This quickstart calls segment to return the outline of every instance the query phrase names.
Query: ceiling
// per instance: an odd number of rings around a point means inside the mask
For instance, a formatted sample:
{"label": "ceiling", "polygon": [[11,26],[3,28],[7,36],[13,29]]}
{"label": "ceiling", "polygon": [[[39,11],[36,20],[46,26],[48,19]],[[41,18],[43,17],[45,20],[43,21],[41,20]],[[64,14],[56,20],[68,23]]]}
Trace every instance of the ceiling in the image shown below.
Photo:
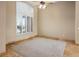
{"label": "ceiling", "polygon": [[[38,6],[40,3],[40,1],[27,1],[27,3],[31,4],[33,6]],[[45,4],[52,4],[58,1],[45,1]]]}

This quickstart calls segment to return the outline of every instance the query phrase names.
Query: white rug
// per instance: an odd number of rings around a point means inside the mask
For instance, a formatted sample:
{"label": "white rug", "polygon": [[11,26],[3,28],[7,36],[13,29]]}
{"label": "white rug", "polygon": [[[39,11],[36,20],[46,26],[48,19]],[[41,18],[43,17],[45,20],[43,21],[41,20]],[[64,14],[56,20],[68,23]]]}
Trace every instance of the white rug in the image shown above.
{"label": "white rug", "polygon": [[27,41],[27,40],[17,45],[12,47],[13,50],[25,57],[62,57],[64,54],[65,45],[66,45],[64,41],[54,40],[43,38],[38,38],[40,37],[36,38],[32,38],[34,39],[32,40]]}

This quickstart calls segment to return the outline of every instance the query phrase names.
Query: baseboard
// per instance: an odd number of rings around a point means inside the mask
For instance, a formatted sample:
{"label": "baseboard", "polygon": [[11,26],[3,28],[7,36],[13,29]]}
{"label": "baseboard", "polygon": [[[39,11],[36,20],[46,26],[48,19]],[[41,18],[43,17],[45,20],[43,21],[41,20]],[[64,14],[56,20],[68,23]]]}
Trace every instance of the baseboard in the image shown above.
{"label": "baseboard", "polygon": [[51,37],[43,35],[38,35],[38,37],[44,37],[50,39],[54,39],[58,40],[58,38],[56,37]]}
{"label": "baseboard", "polygon": [[[36,36],[31,36],[26,39],[29,40],[32,38],[37,37],[42,37],[50,39],[61,40],[63,40],[58,37],[51,37],[43,35],[34,35]],[[7,45],[10,45],[16,43],[17,44],[21,42],[27,40],[25,39],[21,40],[8,43]],[[68,39],[64,38],[63,41],[69,41],[75,43],[75,40]]]}
{"label": "baseboard", "polygon": [[58,37],[53,37],[42,35],[38,35],[38,37],[44,37],[50,39],[61,40],[65,41],[69,41],[75,43],[75,40],[73,40],[66,38],[63,39],[62,37],[61,39]]}
{"label": "baseboard", "polygon": [[6,44],[7,46],[10,45],[15,44],[13,43],[17,44],[21,42],[26,40],[30,40],[32,38],[37,37],[37,35],[33,35],[35,36],[31,36],[25,39],[16,41],[10,42]]}
{"label": "baseboard", "polygon": [[44,37],[50,39],[61,40],[62,40],[62,39],[65,41],[69,41],[76,42],[73,40],[65,38],[63,39],[63,38],[61,39],[58,37],[53,37],[42,35],[32,35],[34,36],[29,36],[29,37],[25,39],[12,42],[7,43],[7,45],[9,45],[17,42],[18,43],[19,43],[27,39],[30,39],[36,37]]}

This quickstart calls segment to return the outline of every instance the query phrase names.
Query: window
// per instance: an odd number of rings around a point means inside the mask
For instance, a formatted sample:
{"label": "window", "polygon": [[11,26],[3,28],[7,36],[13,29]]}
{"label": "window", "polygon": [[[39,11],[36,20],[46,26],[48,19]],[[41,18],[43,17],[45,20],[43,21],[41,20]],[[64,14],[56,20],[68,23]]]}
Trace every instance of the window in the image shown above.
{"label": "window", "polygon": [[23,2],[16,2],[16,33],[17,35],[21,35],[33,32],[33,8],[27,4]]}
{"label": "window", "polygon": [[28,32],[32,32],[32,17],[26,16],[22,16],[22,20],[18,21],[17,22],[17,34],[24,34]]}

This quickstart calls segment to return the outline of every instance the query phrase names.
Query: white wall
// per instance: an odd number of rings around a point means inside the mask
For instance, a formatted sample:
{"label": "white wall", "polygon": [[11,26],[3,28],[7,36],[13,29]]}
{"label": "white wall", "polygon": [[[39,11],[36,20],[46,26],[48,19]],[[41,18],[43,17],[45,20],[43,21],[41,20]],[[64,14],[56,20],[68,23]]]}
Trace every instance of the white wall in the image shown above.
{"label": "white wall", "polygon": [[[28,34],[20,36],[17,38],[16,37],[16,2],[7,2],[7,43],[11,43],[12,42],[21,40],[26,39],[33,36],[37,35],[37,17],[35,15],[37,14],[37,10],[36,9],[38,8],[34,7],[35,10],[34,11],[33,26],[33,31],[34,29],[33,33]],[[26,13],[30,11],[28,11],[23,13],[24,14],[28,14]],[[24,6],[24,8],[25,8],[25,7]],[[21,7],[21,9],[22,9],[22,8]],[[36,17],[36,18],[35,19],[35,17]]]}
{"label": "white wall", "polygon": [[64,1],[66,2],[57,2],[53,4],[48,5],[46,9],[44,10],[39,10],[39,16],[38,29],[39,35],[42,35],[52,37],[56,37],[62,39],[74,40],[75,38],[75,3],[74,2],[70,2]]}
{"label": "white wall", "polygon": [[75,16],[76,16],[75,19],[75,41],[78,45],[79,43],[79,28],[78,30],[79,24],[79,2],[77,1],[75,5],[76,5]]}
{"label": "white wall", "polygon": [[6,23],[7,31],[7,38],[6,43],[11,42],[16,40],[16,2],[7,2],[7,11],[6,9],[7,14],[6,15],[7,19]]}
{"label": "white wall", "polygon": [[5,49],[6,39],[6,25],[5,27],[6,23],[6,2],[0,2],[0,53],[1,53],[5,52],[6,47]]}

